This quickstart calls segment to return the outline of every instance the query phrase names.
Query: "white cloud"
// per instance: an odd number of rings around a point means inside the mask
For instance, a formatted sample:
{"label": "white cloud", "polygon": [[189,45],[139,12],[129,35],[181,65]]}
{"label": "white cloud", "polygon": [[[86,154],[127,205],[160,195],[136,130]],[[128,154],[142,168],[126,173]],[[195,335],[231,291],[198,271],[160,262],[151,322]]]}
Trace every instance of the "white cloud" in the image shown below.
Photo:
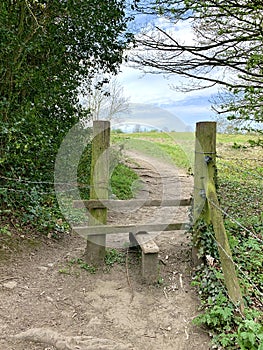
{"label": "white cloud", "polygon": [[153,104],[134,103],[130,105],[129,113],[122,113],[118,114],[118,120],[120,120],[121,124],[125,123],[125,124],[129,123],[133,125],[139,124],[153,128],[162,129],[162,130],[169,129],[167,130],[185,131],[189,129],[188,124],[184,123],[180,118],[178,118],[172,113],[165,108],[157,106]]}
{"label": "white cloud", "polygon": [[118,79],[123,86],[125,95],[130,98],[132,103],[147,103],[164,104],[173,103],[199,97],[209,97],[217,92],[217,87],[212,87],[208,89],[186,92],[178,91],[174,90],[189,83],[183,78],[176,76],[165,77],[161,74],[143,74],[140,70],[125,66],[122,66],[122,72],[118,75]]}
{"label": "white cloud", "polygon": [[193,44],[195,39],[195,35],[192,29],[190,21],[182,21],[182,20],[175,23],[172,22],[162,17],[159,17],[155,22],[156,26],[162,29],[175,39],[179,41],[180,43],[184,43],[188,45],[192,45]]}
{"label": "white cloud", "polygon": [[[189,79],[175,75],[169,75],[169,77],[165,77],[161,74],[145,74],[140,70],[123,64],[118,79],[124,88],[125,96],[130,98],[130,103],[136,103],[151,104],[163,108],[177,116],[187,124],[190,123],[192,124],[203,116],[203,119],[209,119],[212,114],[209,100],[211,96],[217,93],[217,87],[208,88],[208,89],[187,92],[178,91],[177,88],[189,86]],[[194,41],[194,34],[191,28],[191,24],[185,21],[181,21],[175,24],[162,17],[158,17],[155,21],[155,25],[165,30],[179,41],[191,45]]]}

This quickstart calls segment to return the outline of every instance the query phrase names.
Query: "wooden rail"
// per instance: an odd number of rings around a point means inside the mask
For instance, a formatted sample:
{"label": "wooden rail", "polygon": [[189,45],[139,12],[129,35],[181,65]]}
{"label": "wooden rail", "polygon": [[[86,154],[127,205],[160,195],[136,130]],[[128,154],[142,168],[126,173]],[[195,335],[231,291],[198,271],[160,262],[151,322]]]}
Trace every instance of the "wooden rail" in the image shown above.
{"label": "wooden rail", "polygon": [[79,234],[84,237],[100,235],[115,234],[128,233],[133,232],[131,233],[135,234],[142,231],[149,232],[168,231],[185,230],[189,228],[189,223],[164,223],[160,224],[145,224],[115,225],[113,226],[109,225],[87,226],[83,227],[81,226],[77,227],[73,227],[73,230]]}
{"label": "wooden rail", "polygon": [[106,200],[108,199],[102,200],[77,200],[73,201],[73,205],[75,208],[79,208],[96,209],[102,209],[106,208],[114,210],[125,209],[135,209],[139,207],[164,207],[187,206],[191,206],[191,198],[187,198],[185,199],[179,199],[161,200],[157,199],[149,200]]}

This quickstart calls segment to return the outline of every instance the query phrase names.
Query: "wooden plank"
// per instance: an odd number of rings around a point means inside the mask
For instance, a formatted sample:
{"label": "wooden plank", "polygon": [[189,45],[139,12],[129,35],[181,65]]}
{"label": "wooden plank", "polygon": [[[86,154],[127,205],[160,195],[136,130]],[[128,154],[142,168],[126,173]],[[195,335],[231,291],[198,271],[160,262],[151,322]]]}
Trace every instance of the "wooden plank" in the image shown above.
{"label": "wooden plank", "polygon": [[128,233],[130,232],[137,233],[141,231],[153,232],[162,231],[160,232],[166,231],[185,230],[189,228],[189,223],[165,223],[161,224],[147,224],[113,225],[115,226],[107,225],[92,226],[78,227],[73,227],[73,230],[80,234],[82,236],[94,236],[99,235]]}
{"label": "wooden plank", "polygon": [[152,240],[147,232],[143,231],[136,234],[130,233],[130,241],[140,246],[142,253],[142,273],[143,281],[148,284],[152,284],[158,281],[159,268],[158,270],[159,261],[158,257],[159,249],[158,245]]}
{"label": "wooden plank", "polygon": [[158,199],[150,200],[103,200],[103,201],[91,199],[92,200],[77,200],[73,201],[73,206],[76,208],[85,208],[92,209],[99,208],[101,209],[106,208],[114,210],[127,209],[135,209],[138,207],[162,207],[185,206],[191,206],[191,198],[184,198],[186,199],[182,199],[160,200]]}
{"label": "wooden plank", "polygon": [[139,245],[141,248],[144,254],[150,254],[157,253],[159,252],[159,248],[158,246],[146,231],[140,231],[134,234],[131,231],[129,237],[132,244],[135,245]]}

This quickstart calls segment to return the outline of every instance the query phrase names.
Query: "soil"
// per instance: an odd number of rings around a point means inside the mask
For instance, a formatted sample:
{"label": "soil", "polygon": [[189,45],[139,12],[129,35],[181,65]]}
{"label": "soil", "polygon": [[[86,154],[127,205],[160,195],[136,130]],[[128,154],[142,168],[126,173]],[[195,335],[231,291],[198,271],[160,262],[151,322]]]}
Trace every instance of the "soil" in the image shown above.
{"label": "soil", "polygon": [[[81,268],[80,263],[72,263],[82,258],[85,250],[85,240],[76,234],[72,233],[66,235],[60,240],[49,239],[31,248],[25,248],[19,253],[11,254],[10,259],[0,262],[0,349],[9,350],[33,350],[76,349],[85,350],[94,349],[175,350],[210,350],[210,339],[206,331],[193,325],[192,320],[198,313],[199,302],[197,293],[191,285],[192,270],[190,240],[184,231],[149,233],[150,238],[154,238],[160,249],[160,281],[154,285],[144,284],[141,275],[141,267],[140,254],[135,250],[128,250],[127,245],[129,241],[127,235],[109,235],[107,246],[120,249],[126,256],[124,263],[117,263],[110,267],[104,267],[93,273]],[[166,162],[134,152],[127,155],[135,160],[129,164],[139,173],[142,185],[137,197],[142,198],[188,198],[191,194],[193,186],[193,178]],[[109,212],[109,223],[153,223],[188,222],[187,207],[171,208],[154,208],[144,207],[128,212]]]}

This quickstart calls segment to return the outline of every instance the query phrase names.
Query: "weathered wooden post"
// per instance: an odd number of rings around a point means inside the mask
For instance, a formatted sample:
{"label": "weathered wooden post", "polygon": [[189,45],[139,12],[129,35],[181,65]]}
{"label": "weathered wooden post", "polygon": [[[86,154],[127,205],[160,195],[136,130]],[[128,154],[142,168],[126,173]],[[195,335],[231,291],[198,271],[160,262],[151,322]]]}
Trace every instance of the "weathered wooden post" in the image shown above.
{"label": "weathered wooden post", "polygon": [[232,302],[239,306],[241,313],[244,308],[244,304],[233,260],[232,255],[224,225],[223,219],[218,200],[216,190],[216,122],[201,122],[196,124],[195,164],[194,179],[194,199],[193,218],[194,222],[193,249],[193,259],[196,264],[200,262],[197,255],[200,244],[200,239],[198,229],[198,222],[201,218],[208,224],[212,223],[218,248],[220,260],[224,276],[225,284],[230,298]]}
{"label": "weathered wooden post", "polygon": [[194,232],[192,240],[193,244],[192,253],[194,264],[197,265],[200,263],[200,259],[198,257],[199,244],[200,240],[198,229],[196,225],[198,219],[204,219],[207,223],[210,220],[208,206],[206,198],[206,191],[205,186],[208,176],[208,170],[206,160],[210,159],[213,165],[209,169],[209,177],[215,180],[216,174],[215,159],[216,161],[216,122],[200,122],[196,124],[195,147],[194,181],[194,191],[193,212]]}
{"label": "weathered wooden post", "polygon": [[[217,242],[220,260],[224,276],[225,283],[228,293],[230,299],[233,303],[239,307],[241,312],[245,311],[244,310],[244,303],[233,259],[231,250],[225,228],[224,223],[217,196],[216,192],[216,188],[213,179],[208,179],[206,186],[206,193],[208,200],[208,204],[216,240]],[[208,167],[210,166],[208,163]]]}
{"label": "weathered wooden post", "polygon": [[[90,199],[108,199],[109,179],[109,157],[110,135],[110,121],[94,121],[93,126],[92,158],[91,167],[91,180]],[[102,264],[105,256],[106,238],[106,234],[102,234],[98,235],[88,235],[87,244],[85,254],[85,261],[89,264],[97,266]],[[105,225],[107,222],[107,208],[95,208],[90,210],[89,221],[89,226]]]}

